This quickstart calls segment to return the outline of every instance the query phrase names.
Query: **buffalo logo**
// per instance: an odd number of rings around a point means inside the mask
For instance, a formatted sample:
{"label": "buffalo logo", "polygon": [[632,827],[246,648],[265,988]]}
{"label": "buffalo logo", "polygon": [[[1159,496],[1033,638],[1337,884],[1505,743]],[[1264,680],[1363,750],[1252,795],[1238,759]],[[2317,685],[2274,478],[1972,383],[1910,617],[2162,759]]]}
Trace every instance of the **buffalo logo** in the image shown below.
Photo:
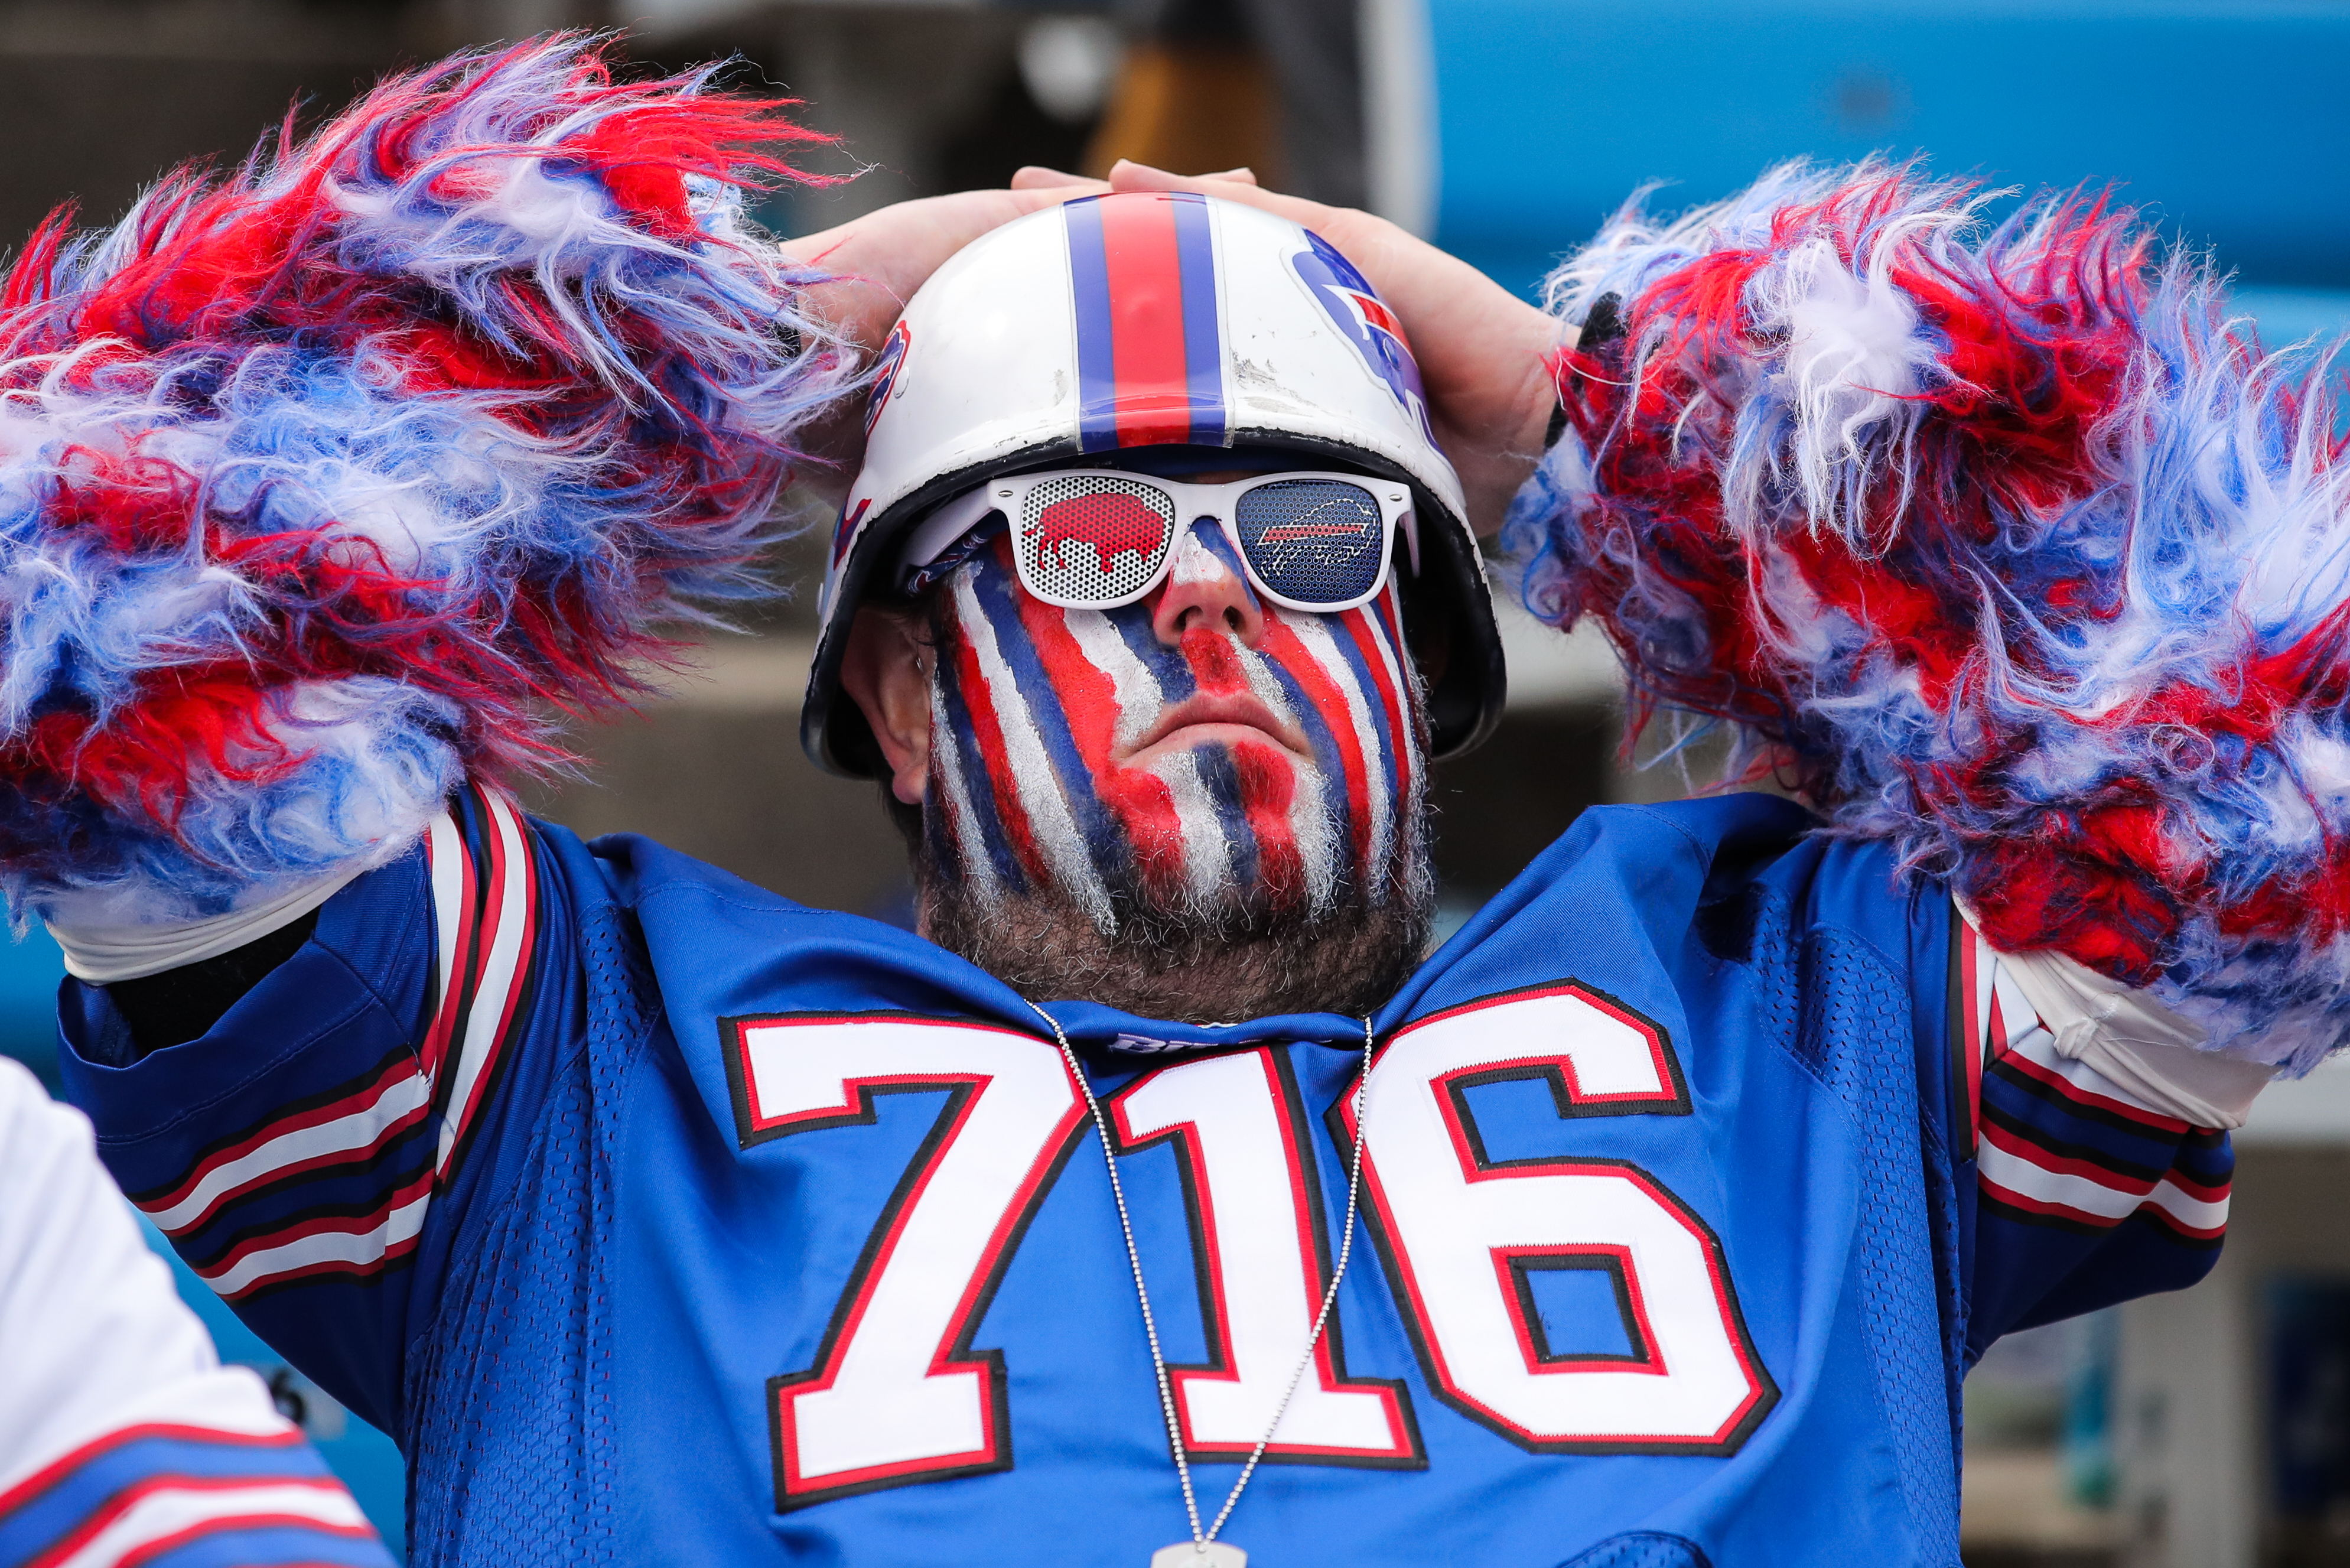
{"label": "buffalo logo", "polygon": [[901,318],[894,327],[877,361],[874,383],[870,391],[864,419],[864,428],[868,438],[896,385],[910,339],[910,328]]}
{"label": "buffalo logo", "polygon": [[819,619],[827,618],[831,612],[833,597],[840,586],[842,566],[859,532],[871,504],[871,496],[858,499],[853,508],[845,510],[837,524],[831,553],[831,566],[819,595]]}
{"label": "buffalo logo", "polygon": [[1304,563],[1326,566],[1350,564],[1373,542],[1381,516],[1355,502],[1326,502],[1292,521],[1268,526],[1253,537],[1258,553],[1286,565]]}
{"label": "buffalo logo", "polygon": [[1027,532],[1036,567],[1075,576],[1083,575],[1090,565],[1100,576],[1111,576],[1117,556],[1131,551],[1144,567],[1156,562],[1163,552],[1169,536],[1169,521],[1137,495],[1112,492],[1080,495],[1045,506]]}
{"label": "buffalo logo", "polygon": [[871,503],[871,496],[859,499],[852,509],[846,510],[837,524],[832,552],[832,564],[837,570],[845,558]]}
{"label": "buffalo logo", "polygon": [[1352,344],[1368,367],[1433,444],[1419,373],[1397,317],[1378,297],[1367,279],[1336,250],[1310,230],[1305,235],[1310,247],[1294,254],[1291,265],[1343,337]]}

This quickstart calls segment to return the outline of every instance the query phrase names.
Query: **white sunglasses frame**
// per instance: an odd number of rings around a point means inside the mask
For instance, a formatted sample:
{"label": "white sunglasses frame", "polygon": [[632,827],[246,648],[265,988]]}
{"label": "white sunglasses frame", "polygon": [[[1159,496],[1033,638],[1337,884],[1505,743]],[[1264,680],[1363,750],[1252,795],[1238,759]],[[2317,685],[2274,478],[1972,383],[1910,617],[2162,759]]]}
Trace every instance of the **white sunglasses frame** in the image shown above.
{"label": "white sunglasses frame", "polygon": [[[914,530],[899,557],[899,579],[931,563],[993,513],[1003,514],[1007,527],[1014,527],[1028,494],[1043,484],[1076,478],[1107,478],[1158,488],[1172,495],[1175,504],[1174,537],[1159,566],[1140,587],[1110,600],[1073,599],[1043,592],[1032,580],[1019,549],[1013,552],[1022,587],[1041,602],[1070,609],[1115,609],[1140,601],[1168,579],[1183,536],[1202,519],[1213,519],[1225,535],[1253,591],[1275,605],[1300,613],[1336,614],[1374,602],[1388,585],[1396,532],[1403,531],[1412,574],[1419,571],[1419,548],[1410,489],[1404,483],[1356,473],[1319,471],[1282,471],[1222,483],[1201,484],[1122,470],[1087,467],[1060,469],[995,478],[944,504]],[[1341,603],[1321,604],[1296,600],[1275,592],[1263,582],[1242,545],[1235,519],[1238,499],[1247,491],[1269,484],[1308,480],[1341,482],[1367,493],[1380,510],[1383,532],[1377,576],[1367,592]]]}

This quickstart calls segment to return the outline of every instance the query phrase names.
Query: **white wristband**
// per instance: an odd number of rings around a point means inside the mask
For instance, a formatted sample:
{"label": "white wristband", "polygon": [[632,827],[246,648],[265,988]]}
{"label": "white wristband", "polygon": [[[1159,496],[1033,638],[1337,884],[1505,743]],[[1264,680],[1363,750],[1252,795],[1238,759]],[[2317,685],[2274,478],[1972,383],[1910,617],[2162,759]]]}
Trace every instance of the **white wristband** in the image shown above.
{"label": "white wristband", "polygon": [[192,921],[114,926],[47,924],[63,953],[67,972],[86,982],[101,985],[153,975],[229,952],[287,925],[317,909],[369,867],[362,862],[313,879],[292,884],[243,909]]}
{"label": "white wristband", "polygon": [[[2203,1048],[2205,1032],[2154,999],[2052,950],[2019,953],[1999,952],[1998,962],[2014,980],[2051,1034],[2057,1055],[2083,1063],[2149,1105],[2199,1127],[2231,1130],[2243,1126],[2255,1096],[2273,1077],[2274,1068]],[[1954,898],[1959,912],[1970,926],[1977,926],[1971,910]]]}

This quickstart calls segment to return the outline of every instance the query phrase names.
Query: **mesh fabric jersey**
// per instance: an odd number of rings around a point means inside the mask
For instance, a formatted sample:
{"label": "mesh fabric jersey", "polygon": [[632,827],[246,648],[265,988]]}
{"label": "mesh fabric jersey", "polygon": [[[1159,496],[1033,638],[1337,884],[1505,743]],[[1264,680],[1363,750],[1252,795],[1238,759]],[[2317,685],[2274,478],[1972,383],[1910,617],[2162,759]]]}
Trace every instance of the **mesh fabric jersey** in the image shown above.
{"label": "mesh fabric jersey", "polygon": [[[329,1392],[397,1435],[411,1464],[414,1562],[984,1563],[1043,1543],[1058,1564],[1133,1565],[1187,1533],[1133,1290],[1093,1124],[1036,1014],[991,976],[901,931],[795,904],[630,836],[588,844],[469,792],[416,854],[356,881],[323,909],[314,939],[200,1040],[137,1060],[102,991],[68,985],[66,1074],[119,1180],[245,1318]],[[1417,971],[1376,1017],[1361,1233],[1326,1339],[1226,1534],[1261,1562],[1473,1562],[1494,1568],[1956,1563],[1958,1380],[1972,1355],[2009,1328],[2199,1278],[2217,1232],[2178,1219],[2225,1199],[2227,1147],[2050,1059],[2010,1010],[1994,1071],[1960,986],[1949,898],[1930,880],[1897,885],[1882,848],[1821,840],[1785,802],[1738,797],[1591,813]],[[1201,1492],[1218,1499],[1277,1402],[1339,1243],[1361,1021],[1316,1013],[1200,1028],[1054,1003],[1105,1103]],[[2085,1189],[2043,1200],[1978,1184],[1979,1127]]]}

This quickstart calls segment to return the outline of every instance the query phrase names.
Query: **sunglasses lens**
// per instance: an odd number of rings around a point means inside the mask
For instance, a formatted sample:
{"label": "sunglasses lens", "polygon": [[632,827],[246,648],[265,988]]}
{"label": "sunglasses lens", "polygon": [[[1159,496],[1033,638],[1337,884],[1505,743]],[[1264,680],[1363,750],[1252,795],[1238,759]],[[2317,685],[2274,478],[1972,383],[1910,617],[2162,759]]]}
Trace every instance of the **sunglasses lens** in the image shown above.
{"label": "sunglasses lens", "polygon": [[1387,544],[1382,514],[1374,495],[1360,486],[1333,480],[1305,479],[1268,483],[1243,493],[1235,507],[1234,521],[1245,556],[1263,585],[1280,597],[1304,604],[1338,605],[1360,598],[1378,582]]}
{"label": "sunglasses lens", "polygon": [[1155,486],[1107,475],[1075,475],[1037,484],[1026,497],[1016,541],[1019,564],[1032,588],[1044,597],[1064,603],[1111,605],[1132,597],[1153,580],[1167,556],[1174,535],[1172,497]]}

